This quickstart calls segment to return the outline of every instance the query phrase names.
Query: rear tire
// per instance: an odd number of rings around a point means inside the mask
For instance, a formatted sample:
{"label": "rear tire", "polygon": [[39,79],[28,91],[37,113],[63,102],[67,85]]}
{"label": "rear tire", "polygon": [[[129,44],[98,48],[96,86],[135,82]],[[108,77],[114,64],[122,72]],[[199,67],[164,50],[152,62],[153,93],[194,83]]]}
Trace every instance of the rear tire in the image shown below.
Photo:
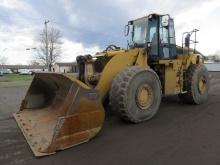
{"label": "rear tire", "polygon": [[114,111],[118,112],[123,119],[134,123],[138,123],[143,121],[148,120],[154,116],[158,110],[161,102],[161,86],[159,78],[153,70],[141,68],[141,67],[134,66],[125,69],[116,75],[116,77],[114,78],[110,92],[110,103],[111,107]]}
{"label": "rear tire", "polygon": [[192,64],[188,69],[186,72],[185,76],[184,89],[188,93],[180,94],[178,95],[180,99],[183,103],[197,104],[201,104],[206,101],[208,97],[209,85],[210,85],[208,72],[205,66],[204,65],[200,65]]}

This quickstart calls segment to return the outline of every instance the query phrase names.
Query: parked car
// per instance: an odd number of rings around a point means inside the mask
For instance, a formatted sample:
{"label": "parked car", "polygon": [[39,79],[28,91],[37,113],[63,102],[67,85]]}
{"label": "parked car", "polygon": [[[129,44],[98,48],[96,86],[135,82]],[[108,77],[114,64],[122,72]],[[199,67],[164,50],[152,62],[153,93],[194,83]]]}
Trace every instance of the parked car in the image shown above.
{"label": "parked car", "polygon": [[20,75],[31,75],[32,73],[30,70],[26,69],[19,69],[18,71]]}
{"label": "parked car", "polygon": [[9,69],[1,69],[2,74],[11,74],[13,72]]}

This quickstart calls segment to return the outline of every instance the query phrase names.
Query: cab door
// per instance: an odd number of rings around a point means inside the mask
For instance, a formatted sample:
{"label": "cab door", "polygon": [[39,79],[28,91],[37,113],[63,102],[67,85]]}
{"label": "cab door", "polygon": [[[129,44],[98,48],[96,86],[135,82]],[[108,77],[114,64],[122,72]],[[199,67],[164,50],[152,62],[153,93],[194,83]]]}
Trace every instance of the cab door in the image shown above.
{"label": "cab door", "polygon": [[173,19],[169,19],[169,21],[168,26],[163,26],[162,23],[162,17],[160,17],[159,34],[159,53],[160,59],[175,59],[176,57],[176,44],[175,37],[174,24]]}

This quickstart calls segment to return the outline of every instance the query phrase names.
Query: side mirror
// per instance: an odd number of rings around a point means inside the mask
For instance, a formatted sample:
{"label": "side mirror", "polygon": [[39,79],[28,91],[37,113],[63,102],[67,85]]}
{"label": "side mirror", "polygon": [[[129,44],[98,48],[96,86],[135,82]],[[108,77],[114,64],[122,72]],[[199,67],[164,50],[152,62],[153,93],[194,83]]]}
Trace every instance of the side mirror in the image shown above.
{"label": "side mirror", "polygon": [[164,15],[163,17],[162,15],[162,19],[161,23],[163,27],[167,27],[169,24],[169,16],[168,15]]}
{"label": "side mirror", "polygon": [[125,24],[124,32],[124,36],[128,36],[130,30],[130,26],[127,24],[126,26]]}

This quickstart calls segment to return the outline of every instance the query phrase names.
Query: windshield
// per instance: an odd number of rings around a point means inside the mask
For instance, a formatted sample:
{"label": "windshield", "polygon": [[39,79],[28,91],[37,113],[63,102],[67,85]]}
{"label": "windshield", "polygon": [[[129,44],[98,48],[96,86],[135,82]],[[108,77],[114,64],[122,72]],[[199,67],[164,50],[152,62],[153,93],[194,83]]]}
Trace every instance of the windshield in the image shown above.
{"label": "windshield", "polygon": [[145,18],[143,19],[137,20],[133,22],[133,35],[132,40],[134,44],[144,44],[146,41],[147,24],[148,21],[147,20],[149,19]]}

